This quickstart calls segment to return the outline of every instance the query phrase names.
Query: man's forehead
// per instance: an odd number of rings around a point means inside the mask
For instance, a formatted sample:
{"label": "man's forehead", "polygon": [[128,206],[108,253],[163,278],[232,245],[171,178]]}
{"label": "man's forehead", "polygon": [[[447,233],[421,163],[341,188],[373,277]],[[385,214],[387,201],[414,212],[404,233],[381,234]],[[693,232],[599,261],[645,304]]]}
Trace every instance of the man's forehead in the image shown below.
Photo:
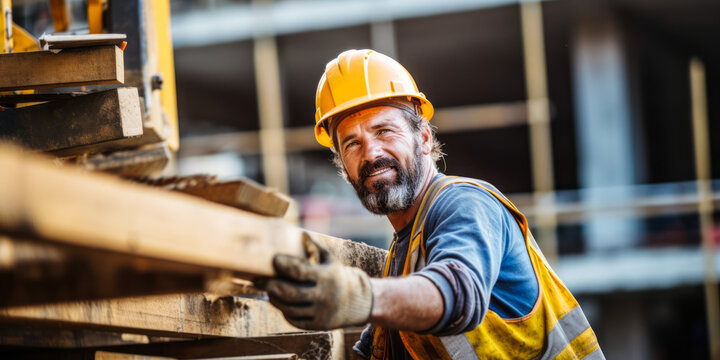
{"label": "man's forehead", "polygon": [[401,126],[405,123],[402,110],[391,106],[379,106],[360,110],[345,117],[336,127],[338,131],[349,126],[357,125],[358,123],[373,122],[382,122],[395,124],[395,123]]}

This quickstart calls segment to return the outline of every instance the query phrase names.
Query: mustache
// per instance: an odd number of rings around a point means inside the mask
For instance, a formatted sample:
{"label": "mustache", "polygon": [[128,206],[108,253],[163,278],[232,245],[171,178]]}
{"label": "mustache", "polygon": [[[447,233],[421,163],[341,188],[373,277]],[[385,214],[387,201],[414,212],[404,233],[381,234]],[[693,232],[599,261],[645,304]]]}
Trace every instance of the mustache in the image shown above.
{"label": "mustache", "polygon": [[380,168],[387,167],[391,167],[397,170],[400,164],[397,160],[390,158],[386,157],[382,157],[372,162],[366,162],[361,168],[359,174],[359,178],[361,185],[370,175],[370,174]]}

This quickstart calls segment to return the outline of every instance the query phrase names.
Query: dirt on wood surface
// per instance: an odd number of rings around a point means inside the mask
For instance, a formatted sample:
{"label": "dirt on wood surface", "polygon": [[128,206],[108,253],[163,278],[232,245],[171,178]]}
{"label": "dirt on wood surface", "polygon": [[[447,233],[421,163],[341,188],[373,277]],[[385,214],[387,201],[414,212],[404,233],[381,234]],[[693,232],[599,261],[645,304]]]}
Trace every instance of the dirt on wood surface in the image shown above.
{"label": "dirt on wood surface", "polygon": [[366,272],[370,277],[381,277],[387,256],[387,251],[376,247],[350,240],[336,238],[322,234],[316,233],[312,233],[316,239],[326,245],[334,256],[346,265],[359,268]]}

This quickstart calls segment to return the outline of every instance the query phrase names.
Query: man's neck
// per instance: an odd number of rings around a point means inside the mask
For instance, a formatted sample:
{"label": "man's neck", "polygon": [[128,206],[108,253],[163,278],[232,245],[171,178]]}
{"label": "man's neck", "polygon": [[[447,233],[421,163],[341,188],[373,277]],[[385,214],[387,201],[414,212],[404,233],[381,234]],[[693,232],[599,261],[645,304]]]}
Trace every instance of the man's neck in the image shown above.
{"label": "man's neck", "polygon": [[391,224],[396,232],[398,232],[403,229],[406,225],[412,221],[425,193],[432,182],[433,179],[438,172],[433,164],[426,164],[424,173],[423,175],[421,191],[417,195],[413,204],[409,209],[401,212],[390,213],[386,215]]}

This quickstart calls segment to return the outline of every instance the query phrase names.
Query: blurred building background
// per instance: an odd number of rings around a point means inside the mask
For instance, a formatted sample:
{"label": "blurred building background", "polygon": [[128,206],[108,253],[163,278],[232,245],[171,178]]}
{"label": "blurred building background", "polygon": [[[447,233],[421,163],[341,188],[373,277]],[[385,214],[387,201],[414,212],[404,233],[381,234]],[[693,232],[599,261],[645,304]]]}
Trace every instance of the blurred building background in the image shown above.
{"label": "blurred building background", "polygon": [[[366,212],[330,161],[330,152],[316,144],[313,137],[315,88],[326,63],[345,49],[372,48],[398,59],[408,70],[437,109],[436,124],[447,155],[439,165],[444,173],[481,178],[492,182],[519,204],[536,226],[540,215],[551,211],[549,231],[534,231],[546,252],[557,252],[556,270],[580,300],[609,359],[646,359],[709,358],[708,335],[696,177],[689,61],[694,56],[704,62],[712,165],[717,179],[720,164],[720,2],[713,0],[559,0],[542,2],[542,29],[549,110],[551,147],[546,155],[554,191],[537,194],[537,177],[549,175],[533,171],[533,153],[547,151],[533,141],[528,123],[529,75],[526,62],[534,50],[523,43],[523,30],[536,37],[532,25],[524,24],[519,1],[304,0],[265,2],[194,0],[172,0],[181,144],[177,170],[182,173],[210,172],[229,177],[246,176],[287,191],[297,200],[301,226],[386,248],[393,231],[385,219]],[[285,167],[269,166],[270,158],[280,158]],[[720,183],[715,183],[714,200],[720,198]],[[715,244],[720,238],[720,231],[713,231]],[[720,271],[720,261],[715,261],[715,275]],[[542,208],[549,195],[552,206]]]}
{"label": "blurred building background", "polygon": [[[708,128],[701,134],[709,139],[711,192],[703,198],[712,205],[720,199],[720,7],[718,0],[554,0],[541,2],[541,9],[515,0],[297,0],[279,1],[171,0],[181,146],[175,168],[179,174],[212,173],[224,178],[248,177],[290,193],[297,202],[297,216],[302,227],[387,248],[393,230],[385,218],[369,214],[357,200],[351,186],[343,181],[330,161],[330,152],[316,143],[313,135],[315,90],[326,63],[346,49],[372,48],[393,57],[404,65],[436,108],[435,124],[447,155],[438,165],[443,173],[487,179],[507,194],[529,217],[537,239],[559,274],[583,305],[608,359],[700,359],[709,358],[709,319],[705,295],[716,291],[720,262],[717,251],[702,252],[720,241],[717,215],[702,245],[696,162],[703,150],[693,133],[693,107],[690,64],[695,57],[705,88]],[[23,7],[23,15],[33,19],[31,32],[38,36],[51,25],[46,1]],[[83,26],[82,0],[77,1],[76,24]]]}

